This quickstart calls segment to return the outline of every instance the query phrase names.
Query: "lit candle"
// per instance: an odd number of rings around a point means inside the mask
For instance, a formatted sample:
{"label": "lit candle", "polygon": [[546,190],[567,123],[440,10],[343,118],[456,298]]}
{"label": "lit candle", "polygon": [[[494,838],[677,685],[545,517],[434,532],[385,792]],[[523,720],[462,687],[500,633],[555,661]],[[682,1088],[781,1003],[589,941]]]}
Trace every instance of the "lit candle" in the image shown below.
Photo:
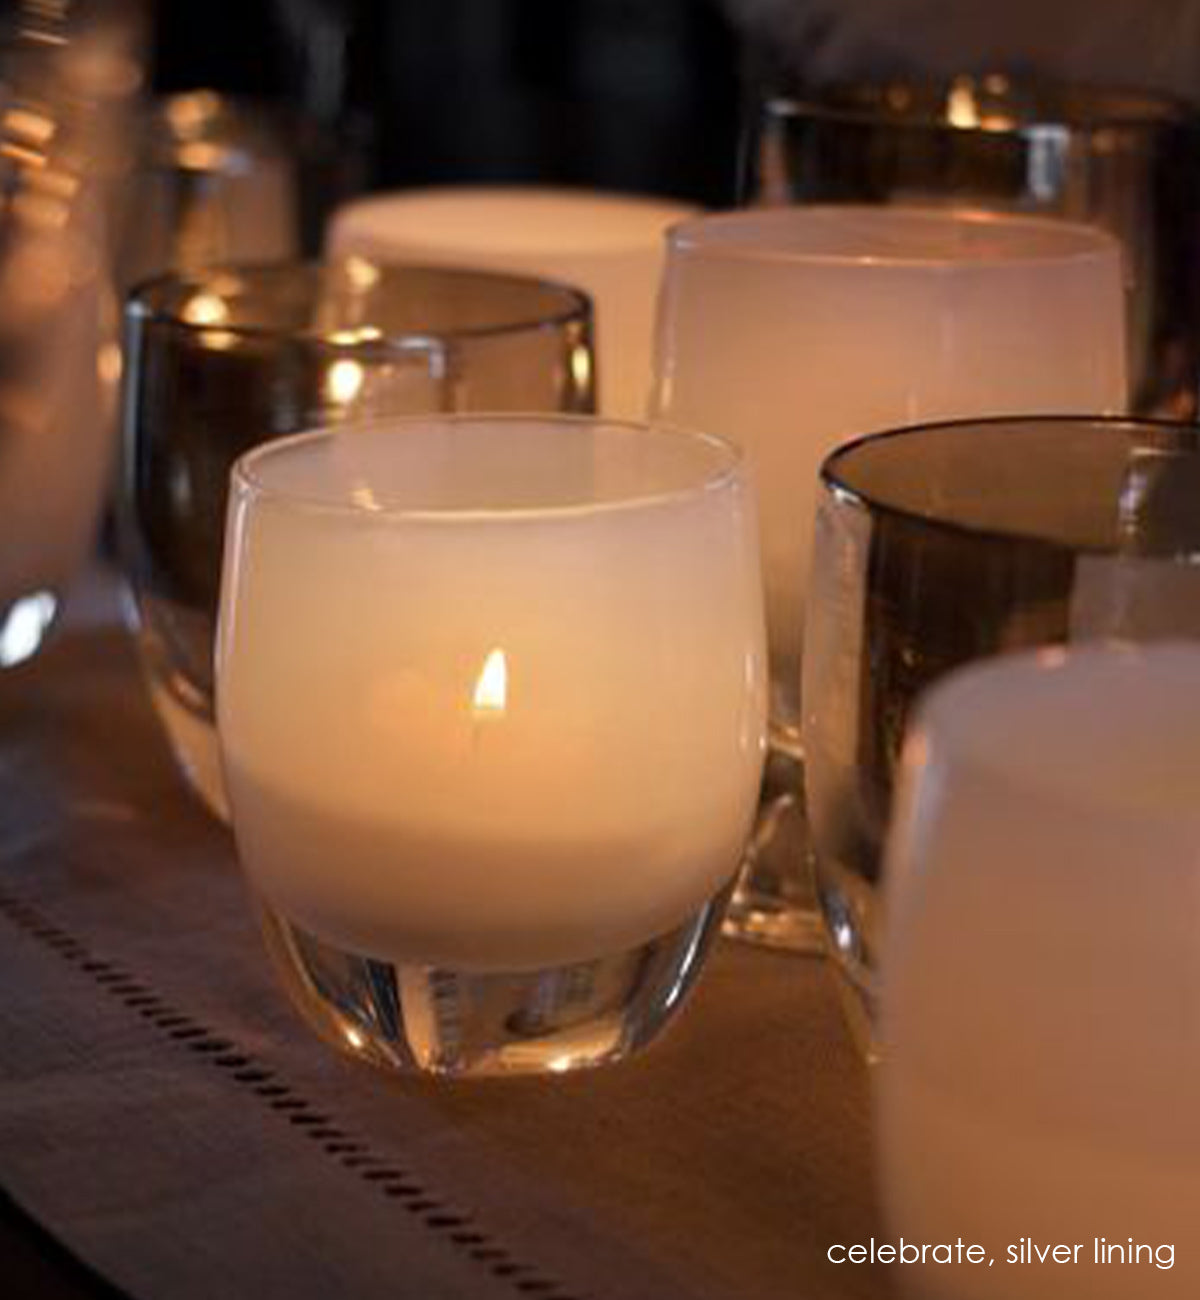
{"label": "lit candle", "polygon": [[753,812],[761,763],[764,687],[761,602],[753,510],[733,450],[713,440],[633,426],[489,418],[373,426],[270,444],[241,463],[232,492],[218,651],[218,719],[239,852],[257,892],[288,922],[342,951],[457,971],[536,970],[626,953],[688,922],[732,877]]}
{"label": "lit candle", "polygon": [[710,215],[674,230],[661,300],[654,412],[672,423],[722,434],[744,445],[757,469],[773,678],[784,721],[793,721],[818,468],[826,452],[852,436],[913,422],[1008,413],[1118,412],[1126,404],[1123,305],[1118,244],[1099,230],[1052,220],[959,211],[815,206]]}
{"label": "lit candle", "polygon": [[655,296],[663,261],[664,233],[670,225],[695,214],[694,208],[668,201],[608,193],[532,188],[460,187],[376,195],[349,204],[333,218],[328,241],[329,251],[336,256],[355,254],[374,260],[460,265],[524,273],[571,283],[591,295],[595,307],[598,337],[600,409],[608,415],[640,419],[645,412],[649,384]]}

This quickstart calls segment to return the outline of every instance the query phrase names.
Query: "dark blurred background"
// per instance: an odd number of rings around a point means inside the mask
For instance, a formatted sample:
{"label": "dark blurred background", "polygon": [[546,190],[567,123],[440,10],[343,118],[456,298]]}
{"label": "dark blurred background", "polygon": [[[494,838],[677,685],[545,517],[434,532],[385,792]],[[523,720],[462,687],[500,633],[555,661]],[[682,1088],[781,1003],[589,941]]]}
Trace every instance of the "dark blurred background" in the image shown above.
{"label": "dark blurred background", "polygon": [[154,6],[153,85],[163,92],[201,87],[283,98],[327,121],[359,112],[372,124],[372,183],[380,185],[491,181],[575,184],[681,197],[716,206],[732,202],[738,107],[738,42],[716,0],[161,0]]}

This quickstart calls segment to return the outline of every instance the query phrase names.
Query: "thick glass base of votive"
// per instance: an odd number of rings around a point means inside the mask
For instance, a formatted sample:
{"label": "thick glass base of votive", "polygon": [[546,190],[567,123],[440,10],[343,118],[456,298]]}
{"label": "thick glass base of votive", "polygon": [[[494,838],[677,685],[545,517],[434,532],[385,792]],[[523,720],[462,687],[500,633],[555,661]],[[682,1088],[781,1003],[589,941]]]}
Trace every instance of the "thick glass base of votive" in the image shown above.
{"label": "thick glass base of votive", "polygon": [[451,1076],[477,1076],[564,1072],[620,1061],[652,1041],[680,1008],[696,978],[725,906],[727,891],[705,905],[682,926],[627,951],[562,966],[526,971],[466,971],[373,957],[341,949],[311,934],[259,899],[266,943],[289,996],[318,1035],[342,1051],[387,1070]]}
{"label": "thick glass base of votive", "polygon": [[809,834],[803,794],[801,758],[796,750],[773,739],[767,760],[756,820],[723,924],[723,933],[728,937],[801,954],[820,956],[827,952],[825,927],[818,907],[809,858]]}
{"label": "thick glass base of votive", "polygon": [[844,1014],[855,1045],[868,1064],[878,1063],[882,1054],[876,1031],[877,1011],[877,960],[872,936],[878,927],[879,887],[862,872],[849,867],[846,862],[834,860],[819,864],[818,885],[829,950]]}

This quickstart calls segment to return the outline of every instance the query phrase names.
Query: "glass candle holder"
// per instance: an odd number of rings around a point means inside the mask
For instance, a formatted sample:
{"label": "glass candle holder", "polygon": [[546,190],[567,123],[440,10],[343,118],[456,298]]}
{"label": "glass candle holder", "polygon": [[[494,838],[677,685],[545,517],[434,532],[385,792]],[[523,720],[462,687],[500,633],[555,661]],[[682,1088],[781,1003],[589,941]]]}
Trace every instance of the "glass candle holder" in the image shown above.
{"label": "glass candle holder", "polygon": [[915,700],[951,668],[1007,650],[1056,643],[1119,639],[1138,643],[1173,637],[1200,637],[1200,514],[1200,429],[1142,421],[1063,418],[985,421],[918,427],[864,439],[835,452],[824,465],[804,655],[803,728],[806,788],[820,897],[852,1026],[864,1050],[874,1054],[885,880],[881,851],[890,820],[897,758]]}
{"label": "glass candle holder", "polygon": [[10,6],[0,58],[0,427],[0,670],[13,668],[34,656],[49,634],[93,548],[112,469],[117,389],[122,362],[115,338],[116,311],[108,255],[108,192],[123,179],[116,159],[139,78],[137,17],[128,5]]}
{"label": "glass candle holder", "polygon": [[760,781],[765,721],[764,632],[752,498],[736,451],[717,440],[631,425],[530,417],[398,421],[283,440],[247,455],[234,468],[217,662],[220,739],[240,857],[264,913],[270,946],[294,1001],[326,1040],[388,1068],[454,1074],[559,1071],[616,1060],[656,1036],[695,977],[744,845]]}
{"label": "glass candle holder", "polygon": [[674,223],[695,215],[695,208],[671,201],[611,193],[529,187],[451,187],[372,196],[350,203],[336,214],[330,229],[329,248],[336,255],[355,253],[377,260],[459,264],[547,277],[577,285],[591,296],[596,312],[599,362],[599,408],[605,415],[636,420],[644,417],[650,382],[655,297],[663,263],[665,231]]}
{"label": "glass candle holder", "polygon": [[1042,216],[1096,225],[1110,232],[1121,243],[1126,294],[1129,397],[1123,408],[1142,415],[1195,419],[1200,369],[1200,250],[1192,215],[1200,205],[1199,122],[1193,108],[1169,98],[1135,91],[1029,81],[999,75],[963,76],[940,82],[835,83],[812,95],[767,94],[749,116],[744,134],[739,186],[743,202],[764,205],[823,203],[954,207]]}
{"label": "glass candle holder", "polygon": [[904,751],[895,822],[888,840],[882,1029],[887,1052],[875,1076],[882,1200],[891,1240],[982,1243],[989,1262],[905,1266],[915,1293],[938,1300],[996,1300],[1016,1294],[1036,1300],[1136,1300],[1141,1296],[1191,1297],[1200,1285],[1195,1249],[1194,1152],[1200,1137],[1192,1086],[1200,1068],[1194,932],[1200,828],[1194,776],[1200,763],[1200,641],[1152,646],[1084,647],[1005,656],[959,670],[934,686],[920,705]]}
{"label": "glass candle holder", "polygon": [[772,668],[772,756],[754,848],[730,912],[730,929],[743,937],[793,948],[810,948],[819,940],[798,792],[800,655],[815,499],[821,459],[836,445],[857,434],[914,420],[1006,412],[1120,411],[1125,399],[1123,312],[1118,247],[1110,235],[1070,223],[967,212],[814,205],[706,216],[673,229],[661,298],[653,414],[664,421],[726,435],[744,447],[757,470]]}
{"label": "glass candle holder", "polygon": [[129,287],[166,272],[195,273],[211,266],[297,260],[318,256],[330,212],[365,187],[367,132],[353,117],[333,125],[273,102],[233,97],[210,90],[195,90],[150,101],[138,117],[130,151],[131,173],[115,198],[119,285]]}
{"label": "glass candle holder", "polygon": [[593,407],[590,307],[583,295],[566,288],[520,277],[427,268],[378,268],[360,258],[341,263],[225,268],[155,280],[135,294],[128,305],[124,468],[121,491],[123,551],[131,588],[130,616],[154,702],[184,774],[212,812],[227,817],[213,719],[212,661],[229,469],[239,454],[264,440],[349,418],[434,411],[525,410],[589,412]]}

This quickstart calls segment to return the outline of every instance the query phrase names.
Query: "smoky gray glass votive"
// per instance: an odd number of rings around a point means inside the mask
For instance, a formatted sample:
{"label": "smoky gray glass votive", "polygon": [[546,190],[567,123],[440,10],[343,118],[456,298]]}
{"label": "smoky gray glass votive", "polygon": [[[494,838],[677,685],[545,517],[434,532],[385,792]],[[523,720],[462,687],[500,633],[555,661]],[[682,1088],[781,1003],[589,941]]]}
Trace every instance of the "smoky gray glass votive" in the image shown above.
{"label": "smoky gray glass votive", "polygon": [[275,437],[355,419],[436,412],[555,412],[587,414],[595,409],[591,306],[585,295],[569,287],[522,277],[446,268],[380,267],[357,257],[339,262],[222,268],[153,280],[133,293],[126,308],[126,374],[120,509],[123,559],[129,586],[129,619],[143,662],[149,690],[182,771],[212,813],[228,817],[214,730],[212,656],[222,559],[227,487],[231,465],[245,450]]}
{"label": "smoky gray glass votive", "polygon": [[890,817],[899,751],[915,703],[926,688],[960,664],[1018,648],[1080,642],[1200,638],[1200,427],[1118,418],[1010,418],[920,426],[863,438],[834,452],[823,465],[804,651],[803,720],[806,789],[820,901],[854,1033],[868,1055],[874,1051],[874,1014],[880,975],[882,848]]}

